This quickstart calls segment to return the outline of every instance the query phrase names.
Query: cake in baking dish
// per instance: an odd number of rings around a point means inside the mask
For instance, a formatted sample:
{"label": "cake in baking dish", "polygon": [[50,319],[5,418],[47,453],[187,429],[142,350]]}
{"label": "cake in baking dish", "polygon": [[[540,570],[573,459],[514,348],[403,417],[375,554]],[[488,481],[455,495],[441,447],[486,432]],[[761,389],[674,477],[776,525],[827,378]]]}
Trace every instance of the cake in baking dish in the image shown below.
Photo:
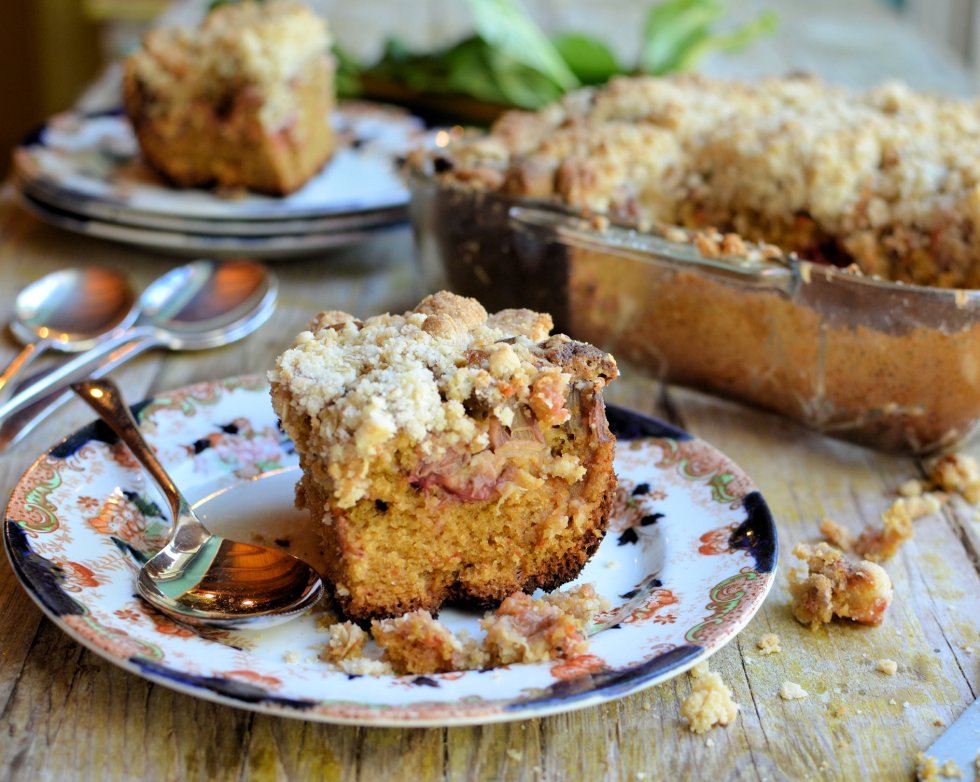
{"label": "cake in baking dish", "polygon": [[618,374],[613,357],[563,335],[550,336],[551,317],[527,310],[504,310],[490,316],[476,300],[439,292],[403,315],[381,315],[362,322],[343,312],[322,312],[277,360],[271,375],[273,407],[298,450],[302,472],[296,500],[309,509],[323,539],[328,580],[343,613],[359,622],[420,609],[436,612],[445,601],[455,599],[490,606],[517,591],[550,590],[574,578],[602,541],[615,492],[614,439],[607,425],[602,391]]}
{"label": "cake in baking dish", "polygon": [[742,82],[679,74],[671,77],[622,77],[603,87],[575,92],[536,112],[514,111],[504,115],[487,134],[467,135],[437,152],[433,167],[439,180],[464,187],[556,201],[583,211],[597,212],[639,223],[716,229],[748,240],[769,242],[811,260],[824,261],[894,281],[943,287],[980,288],[980,247],[975,240],[980,224],[980,102],[925,95],[893,81],[859,94],[803,77]]}
{"label": "cake in baking dish", "polygon": [[195,31],[179,27],[155,29],[145,37],[142,47],[125,61],[123,84],[124,104],[146,162],[173,184],[184,187],[216,185],[229,188],[244,188],[275,195],[285,195],[299,188],[322,167],[334,148],[334,135],[328,119],[334,102],[333,62],[329,54],[330,39],[325,22],[304,6],[288,2],[224,4],[210,13]]}

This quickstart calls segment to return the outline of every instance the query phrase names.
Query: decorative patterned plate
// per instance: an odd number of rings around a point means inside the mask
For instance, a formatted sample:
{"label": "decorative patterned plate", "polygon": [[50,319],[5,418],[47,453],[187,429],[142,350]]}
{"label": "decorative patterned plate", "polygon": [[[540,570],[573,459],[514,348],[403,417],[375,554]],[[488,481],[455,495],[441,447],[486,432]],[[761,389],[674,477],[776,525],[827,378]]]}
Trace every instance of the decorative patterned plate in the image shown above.
{"label": "decorative patterned plate", "polygon": [[[326,166],[301,189],[283,199],[238,191],[229,194],[207,189],[177,189],[169,186],[141,162],[135,137],[126,118],[118,114],[87,116],[75,113],[58,114],[14,151],[17,178],[37,198],[56,208],[68,208],[80,215],[149,228],[215,233],[229,230],[221,221],[298,221],[361,214],[377,210],[399,210],[397,219],[405,219],[409,194],[397,172],[396,159],[423,140],[424,129],[421,121],[401,110],[378,104],[354,102],[342,104],[331,118],[338,135],[338,149]],[[282,231],[303,231],[307,227],[285,223]],[[277,229],[268,226],[255,228],[267,234]],[[238,235],[243,232],[240,225],[229,229]]]}
{"label": "decorative patterned plate", "polygon": [[[325,637],[313,614],[271,630],[199,633],[174,623],[143,604],[133,593],[133,574],[140,557],[154,548],[169,527],[161,502],[129,454],[100,422],[89,425],[41,457],[17,484],[7,507],[4,528],[5,547],[23,586],[53,622],[77,641],[128,671],[195,696],[263,712],[325,722],[401,726],[460,725],[536,717],[602,703],[666,680],[714,653],[736,635],[760,607],[772,583],[777,554],[776,531],[764,500],[741,470],[711,446],[655,420],[610,405],[610,423],[619,440],[616,464],[622,491],[607,536],[577,582],[593,582],[613,607],[596,619],[589,654],[545,664],[521,664],[493,670],[426,676],[354,676],[329,671],[316,657]],[[247,377],[194,385],[136,405],[143,430],[180,486],[216,531],[252,540],[255,532],[315,561],[314,534],[291,502],[298,471],[294,452],[277,427],[264,379]],[[476,629],[476,616],[447,608],[440,617],[454,628]]]}

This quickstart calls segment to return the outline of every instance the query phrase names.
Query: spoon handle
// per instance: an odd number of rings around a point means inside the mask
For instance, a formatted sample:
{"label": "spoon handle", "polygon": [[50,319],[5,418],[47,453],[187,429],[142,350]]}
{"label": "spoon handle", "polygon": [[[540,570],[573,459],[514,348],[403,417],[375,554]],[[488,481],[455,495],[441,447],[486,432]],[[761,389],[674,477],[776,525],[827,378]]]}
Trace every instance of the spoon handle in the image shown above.
{"label": "spoon handle", "polygon": [[[153,329],[142,327],[134,327],[66,362],[46,376],[18,392],[0,406],[0,426],[4,423],[8,418],[26,408],[43,396],[74,381],[83,379],[93,372],[95,368],[107,361],[115,366],[145,350],[160,344],[160,340]],[[138,349],[131,347],[131,343],[137,343]]]}
{"label": "spoon handle", "polygon": [[175,521],[182,515],[187,504],[180,492],[144,438],[134,417],[117,385],[111,379],[106,378],[99,380],[90,379],[70,384],[71,388],[86,402],[129,448],[133,455],[148,472],[163,492],[171,506]]}
{"label": "spoon handle", "polygon": [[6,396],[7,389],[13,379],[26,369],[29,364],[48,347],[47,339],[26,344],[18,354],[11,361],[0,375],[0,396]]}
{"label": "spoon handle", "polygon": [[[75,397],[66,385],[62,385],[32,400],[28,405],[0,420],[0,454],[21,441],[37,427]],[[153,345],[145,342],[133,342],[113,352],[109,358],[93,368],[89,375],[93,379],[102,377],[130,359]],[[43,370],[30,376],[17,390],[18,394],[22,388],[26,388],[51,374],[57,368]]]}

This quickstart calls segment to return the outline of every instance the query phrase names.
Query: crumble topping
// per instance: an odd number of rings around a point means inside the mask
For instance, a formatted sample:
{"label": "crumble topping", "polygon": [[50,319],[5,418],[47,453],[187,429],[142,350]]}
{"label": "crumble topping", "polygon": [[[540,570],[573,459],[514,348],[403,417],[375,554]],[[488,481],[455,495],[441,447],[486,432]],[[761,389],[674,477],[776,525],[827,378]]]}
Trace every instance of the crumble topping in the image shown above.
{"label": "crumble topping", "polygon": [[723,681],[718,673],[706,670],[702,675],[695,677],[691,693],[680,705],[680,715],[688,720],[690,731],[701,735],[715,725],[728,726],[736,717],[740,706],[733,700],[731,690]]}
{"label": "crumble topping", "polygon": [[757,647],[763,656],[767,656],[781,652],[780,639],[775,633],[767,633],[759,638],[757,642]]}
{"label": "crumble topping", "polygon": [[[539,662],[558,657],[570,657],[587,652],[588,644],[581,619],[565,611],[559,606],[547,599],[535,600],[525,593],[517,592],[505,599],[494,613],[482,620],[480,624],[486,635],[484,644],[491,666],[505,665],[518,662]],[[591,604],[594,593],[593,589],[587,599]],[[575,599],[569,595],[565,602],[571,602]],[[586,609],[589,617],[595,612]]]}
{"label": "crumble topping", "polygon": [[434,619],[428,611],[418,610],[393,618],[372,622],[371,629],[372,637],[384,652],[385,658],[397,673],[428,674],[482,668],[483,658],[474,647],[458,637],[444,625]]}
{"label": "crumble topping", "polygon": [[912,526],[913,519],[925,514],[926,503],[920,497],[900,498],[881,514],[882,528],[866,528],[854,543],[854,551],[864,559],[874,562],[886,560],[894,556],[905,541],[911,539],[913,533]]}
{"label": "crumble topping", "polygon": [[215,96],[234,93],[247,84],[264,100],[259,116],[267,129],[276,129],[289,122],[292,106],[288,83],[312,57],[327,57],[331,40],[325,21],[303,5],[291,2],[225,4],[208,15],[196,30],[176,27],[154,29],[143,40],[143,50],[131,56],[130,64],[139,80],[158,96],[168,96],[168,100],[148,103],[147,111],[167,112],[173,104],[201,101],[213,103]]}
{"label": "crumble topping", "polygon": [[[950,287],[978,287],[980,269],[970,243],[977,212],[977,189],[980,184],[980,118],[976,102],[917,94],[901,83],[890,82],[858,94],[804,77],[738,82],[685,74],[676,76],[615,78],[601,88],[577,91],[538,112],[508,112],[487,135],[459,139],[445,152],[443,177],[468,185],[536,198],[551,198],[579,208],[645,222],[718,228],[753,240],[762,238],[790,250],[821,252],[828,244],[867,274]],[[713,241],[704,248],[710,254],[719,248]]]}
{"label": "crumble topping", "polygon": [[800,622],[813,628],[830,621],[835,616],[851,619],[864,624],[877,625],[881,623],[892,598],[892,585],[887,573],[877,564],[864,560],[857,562],[846,559],[840,550],[822,542],[812,546],[800,544],[793,549],[794,556],[805,561],[808,567],[808,574],[803,578],[791,570],[789,588],[794,616]]}
{"label": "crumble topping", "polygon": [[790,681],[784,681],[781,685],[779,692],[780,697],[785,700],[794,700],[803,699],[808,696],[808,692],[798,684]]}
{"label": "crumble topping", "polygon": [[[279,358],[269,378],[289,390],[291,413],[309,419],[308,450],[318,451],[326,462],[339,508],[351,507],[367,492],[369,469],[389,467],[401,452],[431,465],[460,454],[492,461],[491,447],[497,423],[512,430],[506,449],[534,449],[544,476],[554,475],[575,483],[584,477],[584,468],[573,455],[553,456],[542,441],[539,426],[555,426],[569,419],[566,401],[577,382],[556,360],[584,346],[561,334],[547,338],[552,325],[551,317],[526,310],[505,310],[490,316],[477,301],[443,292],[428,297],[405,315],[379,315],[362,322],[343,312],[321,313]],[[598,363],[599,387],[618,374],[613,357],[588,348],[597,355],[574,360]],[[276,410],[291,437],[289,409]]]}

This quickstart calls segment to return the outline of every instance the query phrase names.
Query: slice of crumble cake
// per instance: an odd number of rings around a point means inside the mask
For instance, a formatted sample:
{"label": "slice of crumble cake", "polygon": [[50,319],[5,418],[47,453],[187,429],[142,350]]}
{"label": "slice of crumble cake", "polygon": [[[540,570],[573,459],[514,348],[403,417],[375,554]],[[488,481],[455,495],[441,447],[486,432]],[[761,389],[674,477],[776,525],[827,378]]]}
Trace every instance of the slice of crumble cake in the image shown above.
{"label": "slice of crumble cake", "polygon": [[125,61],[123,83],[124,104],[146,162],[173,184],[184,187],[216,185],[229,188],[245,188],[280,196],[296,190],[320,169],[334,149],[334,136],[328,117],[334,103],[333,62],[329,54],[330,38],[324,21],[302,5],[286,2],[226,4],[211,12],[196,30],[174,27],[155,29],[146,36],[140,49]]}
{"label": "slice of crumble cake", "polygon": [[563,335],[550,336],[551,317],[526,310],[505,310],[490,316],[476,300],[439,292],[403,315],[381,315],[362,322],[343,312],[322,312],[279,358],[271,375],[273,406],[297,448],[303,473],[296,495],[316,521],[325,546],[327,575],[343,613],[359,622],[420,609],[434,612],[450,598],[493,606],[516,591],[550,590],[574,578],[597,548],[604,534],[616,487],[613,469],[614,440],[606,421],[602,390],[618,373],[613,357]]}

